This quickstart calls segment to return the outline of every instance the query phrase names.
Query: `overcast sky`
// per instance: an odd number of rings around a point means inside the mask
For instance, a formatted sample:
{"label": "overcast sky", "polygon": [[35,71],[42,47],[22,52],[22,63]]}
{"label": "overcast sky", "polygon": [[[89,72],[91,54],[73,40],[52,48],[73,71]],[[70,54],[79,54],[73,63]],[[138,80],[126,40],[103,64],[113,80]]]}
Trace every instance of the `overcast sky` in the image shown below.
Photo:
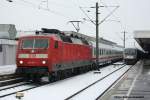
{"label": "overcast sky", "polygon": [[[83,9],[87,15],[93,20],[95,20],[95,9],[89,7],[95,6],[96,1],[101,5],[108,6],[114,6],[119,5],[120,7],[114,12],[112,16],[107,19],[107,21],[106,21],[99,26],[100,36],[104,38],[112,41],[122,45],[123,44],[122,40],[123,36],[123,32],[124,30],[128,32],[126,35],[127,39],[126,39],[128,43],[126,43],[127,47],[133,46],[134,44],[133,35],[133,31],[136,30],[149,30],[150,28],[150,19],[149,21],[150,15],[149,11],[150,9],[150,0],[59,0],[60,1],[52,0],[48,0],[48,7],[49,10],[47,10],[47,3],[41,1],[47,1],[47,0],[13,0],[13,2],[7,2],[7,0],[1,0],[0,5],[0,23],[3,24],[15,24],[17,29],[18,30],[22,30],[26,31],[31,30],[39,30],[43,27],[48,28],[53,28],[62,30],[71,31],[75,30],[74,27],[67,21],[74,20],[78,20],[83,21],[80,25],[81,31],[80,29],[80,33],[86,34],[91,36],[95,36],[95,25],[91,23],[84,13],[82,11]],[[99,8],[99,20],[101,20],[107,16],[114,8],[115,7],[102,7],[104,8]],[[83,20],[83,18],[85,19],[86,17],[87,21]],[[82,7],[82,10],[80,8],[78,7]],[[116,21],[111,21],[111,20],[115,20]]]}

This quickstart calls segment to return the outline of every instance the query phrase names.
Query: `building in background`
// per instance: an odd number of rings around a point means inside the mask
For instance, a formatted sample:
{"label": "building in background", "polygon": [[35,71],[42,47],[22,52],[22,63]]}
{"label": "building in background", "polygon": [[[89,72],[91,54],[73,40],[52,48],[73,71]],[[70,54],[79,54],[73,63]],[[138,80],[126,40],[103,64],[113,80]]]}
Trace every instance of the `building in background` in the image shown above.
{"label": "building in background", "polygon": [[0,66],[2,65],[6,65],[15,64],[16,51],[17,41],[15,39],[17,31],[16,30],[15,25],[9,24],[0,24]]}

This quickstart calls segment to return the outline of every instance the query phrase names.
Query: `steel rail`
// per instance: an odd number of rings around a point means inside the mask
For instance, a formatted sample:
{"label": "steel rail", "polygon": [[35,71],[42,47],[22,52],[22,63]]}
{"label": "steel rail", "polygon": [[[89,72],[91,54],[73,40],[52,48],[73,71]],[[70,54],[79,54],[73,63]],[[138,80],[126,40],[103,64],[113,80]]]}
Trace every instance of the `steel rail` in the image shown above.
{"label": "steel rail", "polygon": [[126,74],[134,65],[132,66],[126,71],[118,78],[117,78],[115,82],[114,82],[102,93],[94,100],[99,100],[99,98],[107,92],[114,84]]}
{"label": "steel rail", "polygon": [[92,86],[104,79],[114,73],[121,69],[125,66],[127,65],[123,65],[123,66],[114,71],[103,77],[97,80],[91,84],[85,87],[77,92],[66,98],[63,100],[68,100],[74,97],[82,92]]}
{"label": "steel rail", "polygon": [[21,92],[33,89],[39,87],[44,86],[42,85],[46,85],[46,82],[45,84],[39,85],[35,85],[32,87],[20,90],[10,93],[2,95],[0,97],[1,98],[15,94],[18,92]]}

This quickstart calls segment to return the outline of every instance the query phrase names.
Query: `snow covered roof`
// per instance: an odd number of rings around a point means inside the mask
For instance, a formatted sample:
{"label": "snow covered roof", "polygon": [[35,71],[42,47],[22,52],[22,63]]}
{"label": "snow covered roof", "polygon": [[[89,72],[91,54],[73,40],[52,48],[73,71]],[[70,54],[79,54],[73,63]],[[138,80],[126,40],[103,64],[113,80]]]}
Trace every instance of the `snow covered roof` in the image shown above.
{"label": "snow covered roof", "polygon": [[17,45],[17,41],[15,40],[2,39],[0,39],[0,44],[13,45]]}
{"label": "snow covered roof", "polygon": [[0,38],[3,39],[15,39],[17,31],[16,30],[15,25],[11,24],[0,24]]}

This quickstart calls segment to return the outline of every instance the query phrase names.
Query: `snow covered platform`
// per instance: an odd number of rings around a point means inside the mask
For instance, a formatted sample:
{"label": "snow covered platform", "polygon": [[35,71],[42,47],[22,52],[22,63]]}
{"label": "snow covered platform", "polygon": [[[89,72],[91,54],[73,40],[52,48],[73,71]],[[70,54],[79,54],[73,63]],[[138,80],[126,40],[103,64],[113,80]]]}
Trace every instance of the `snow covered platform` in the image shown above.
{"label": "snow covered platform", "polygon": [[[22,100],[34,100],[32,99],[40,100],[44,99],[48,100],[63,100],[67,98],[80,90],[81,90],[89,85],[94,82],[98,80],[102,80],[96,84],[95,84],[81,93],[70,99],[73,100],[95,100],[96,96],[97,97],[110,87],[111,84],[117,80],[119,76],[123,74],[132,66],[115,65],[111,65],[106,67],[105,67],[99,70],[102,72],[99,74],[94,74],[94,71],[87,72],[87,73],[79,75],[62,80],[39,87],[31,90],[26,91],[22,92],[24,93],[24,98],[23,96]],[[17,99],[15,94],[13,95],[2,98],[0,98],[2,100],[19,100]],[[115,71],[115,73],[114,74],[110,74],[113,73],[113,72]],[[106,77],[107,76],[109,77]]]}
{"label": "snow covered platform", "polygon": [[150,67],[149,67],[150,65],[144,64],[148,61],[141,61],[139,62],[134,66],[132,68],[119,83],[109,90],[101,99],[104,100],[150,100]]}
{"label": "snow covered platform", "polygon": [[15,72],[16,66],[17,65],[2,65],[4,66],[0,66],[0,75],[13,74]]}

